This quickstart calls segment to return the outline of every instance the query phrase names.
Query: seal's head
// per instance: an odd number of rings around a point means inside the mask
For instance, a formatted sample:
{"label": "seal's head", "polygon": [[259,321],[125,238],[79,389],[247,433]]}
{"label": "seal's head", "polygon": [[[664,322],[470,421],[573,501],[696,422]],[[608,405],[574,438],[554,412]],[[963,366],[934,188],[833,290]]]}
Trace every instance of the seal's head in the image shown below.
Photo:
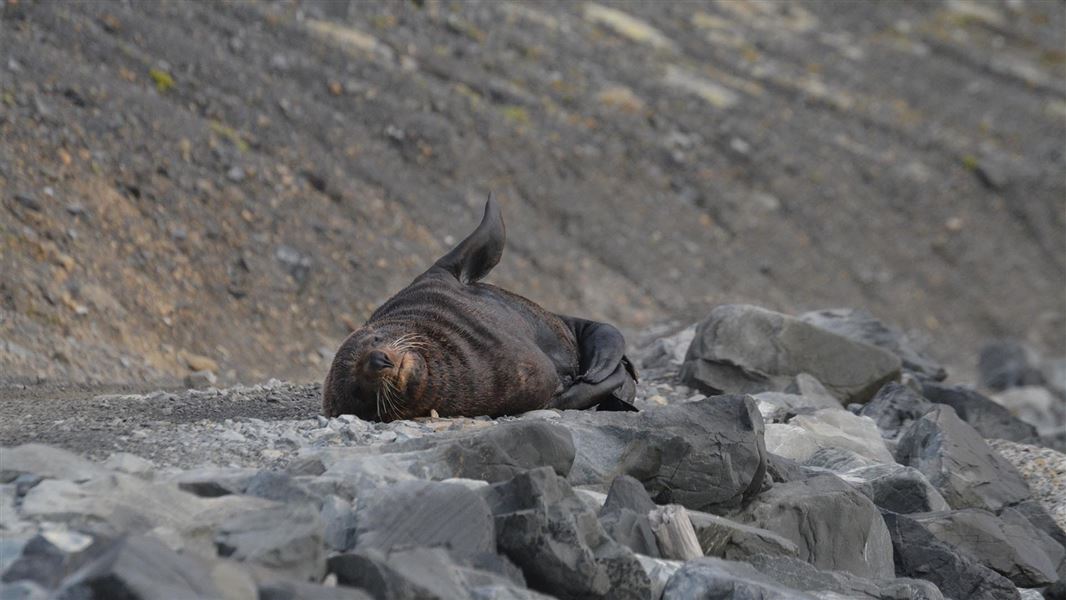
{"label": "seal's head", "polygon": [[343,414],[353,414],[364,420],[391,421],[428,413],[428,408],[420,406],[427,377],[427,366],[422,354],[426,348],[426,340],[418,334],[396,330],[387,326],[368,326],[351,333],[336,354],[325,382],[323,393],[323,410],[326,416],[333,417]]}

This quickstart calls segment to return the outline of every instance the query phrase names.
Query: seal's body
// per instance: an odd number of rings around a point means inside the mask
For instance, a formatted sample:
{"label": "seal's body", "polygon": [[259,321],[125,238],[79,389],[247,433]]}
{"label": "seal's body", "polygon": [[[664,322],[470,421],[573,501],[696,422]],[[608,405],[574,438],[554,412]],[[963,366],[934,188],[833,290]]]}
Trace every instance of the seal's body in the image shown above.
{"label": "seal's body", "polygon": [[324,385],[323,412],[328,416],[350,413],[365,419],[389,420],[427,416],[434,410],[441,416],[497,416],[544,408],[599,408],[632,410],[635,374],[624,354],[624,339],[613,326],[550,313],[527,299],[497,287],[478,282],[500,261],[506,237],[498,205],[489,199],[481,225],[472,234],[399,293],[382,305],[361,328],[350,335],[338,350]]}

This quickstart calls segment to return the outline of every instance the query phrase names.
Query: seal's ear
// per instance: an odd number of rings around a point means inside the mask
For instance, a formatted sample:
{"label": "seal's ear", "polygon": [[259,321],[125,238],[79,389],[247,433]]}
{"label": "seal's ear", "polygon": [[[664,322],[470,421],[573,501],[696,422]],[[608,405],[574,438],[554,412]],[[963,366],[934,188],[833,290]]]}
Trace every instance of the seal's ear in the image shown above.
{"label": "seal's ear", "polygon": [[450,273],[464,284],[476,282],[488,274],[501,258],[505,243],[505,228],[499,206],[490,195],[485,206],[483,219],[477,229],[433,265]]}

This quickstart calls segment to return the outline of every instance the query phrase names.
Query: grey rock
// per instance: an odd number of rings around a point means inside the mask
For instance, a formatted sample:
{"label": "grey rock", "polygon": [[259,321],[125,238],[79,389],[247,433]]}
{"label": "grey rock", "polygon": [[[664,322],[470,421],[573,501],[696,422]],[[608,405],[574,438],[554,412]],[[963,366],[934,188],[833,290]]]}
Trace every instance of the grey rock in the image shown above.
{"label": "grey rock", "polygon": [[1066,533],[1059,526],[1042,503],[1036,500],[1028,500],[1007,508],[1000,512],[1000,516],[1005,520],[1024,519],[1061,546],[1066,549]]}
{"label": "grey rock", "polygon": [[892,546],[879,511],[870,500],[834,475],[826,473],[813,476],[805,480],[777,485],[761,494],[734,516],[738,521],[771,531],[791,541],[797,546],[800,558],[821,569],[847,571],[861,577],[884,578],[893,576]]}
{"label": "grey rock", "polygon": [[827,470],[839,475],[854,470],[874,466],[881,464],[848,449],[837,447],[822,447],[815,452],[810,457],[803,461],[802,466],[809,468]]}
{"label": "grey rock", "polygon": [[118,598],[136,600],[192,598],[235,598],[232,590],[225,591],[216,583],[215,572],[217,568],[202,562],[191,556],[175,552],[153,538],[145,536],[133,536],[117,540],[85,566],[62,583],[59,598]]}
{"label": "grey rock", "polygon": [[875,423],[883,438],[890,440],[898,440],[913,421],[921,417],[932,409],[933,405],[920,394],[909,387],[891,381],[881,388],[872,400],[863,407],[858,414],[871,418]]}
{"label": "grey rock", "polygon": [[832,447],[850,450],[867,459],[877,463],[893,463],[894,459],[885,444],[874,421],[867,417],[855,415],[845,410],[835,409],[819,409],[812,413],[800,415],[790,420],[788,425],[804,429],[820,448]]}
{"label": "grey rock", "polygon": [[959,418],[951,406],[937,405],[934,409],[913,423],[900,440],[897,450],[899,463],[914,467],[922,472],[941,493],[952,508],[983,508],[993,511],[1029,499],[1030,493],[1027,483],[1014,467],[991,448],[977,431]]}
{"label": "grey rock", "polygon": [[220,524],[215,539],[219,555],[241,561],[252,562],[266,567],[285,577],[301,580],[320,579],[324,573],[325,561],[322,525],[317,510],[309,504],[289,504],[242,512]]}
{"label": "grey rock", "polygon": [[323,536],[326,546],[331,550],[337,552],[344,552],[354,548],[356,540],[356,517],[352,503],[336,495],[329,495],[322,503],[320,516],[323,526]]}
{"label": "grey rock", "polygon": [[988,567],[1006,577],[1019,587],[1036,587],[1048,585],[1059,579],[1057,571],[1066,559],[1066,550],[1042,534],[1025,519],[1016,519],[1008,522],[987,511],[978,509],[966,509],[957,511],[917,514],[909,516],[943,543],[959,549]]}
{"label": "grey rock", "polygon": [[68,451],[53,446],[31,443],[13,447],[0,448],[3,458],[0,468],[0,483],[8,483],[14,481],[21,474],[32,474],[43,478],[67,480],[79,482],[106,475],[110,472],[100,465]]}
{"label": "grey rock", "polygon": [[950,506],[940,493],[918,469],[894,464],[890,464],[861,467],[840,474],[841,478],[865,495],[880,508],[903,514],[949,510]]}
{"label": "grey rock", "polygon": [[342,586],[332,587],[297,581],[277,581],[259,585],[258,590],[258,600],[371,600],[372,597],[362,590],[352,587]]}
{"label": "grey rock", "polygon": [[1034,426],[1014,416],[1008,408],[971,389],[964,387],[927,382],[923,386],[923,395],[932,402],[951,406],[959,417],[968,423],[984,437],[1010,440],[1023,443],[1033,443],[1037,437],[1037,431]]}
{"label": "grey rock", "polygon": [[807,470],[797,461],[768,452],[767,467],[767,474],[774,483],[780,483],[805,479],[809,474]]}
{"label": "grey rock", "polygon": [[959,550],[940,541],[924,527],[910,516],[884,511],[883,516],[892,540],[897,575],[930,581],[948,598],[966,598],[976,600],[1017,600],[1019,596],[1017,589],[1010,581]]}
{"label": "grey rock", "polygon": [[[1044,446],[1063,449],[1060,442],[1066,439],[1066,398],[1057,396],[1050,390],[1042,386],[1024,386],[1011,388],[998,393],[993,398],[994,402],[1013,415],[1024,425],[1034,427],[1041,440],[1029,443],[1038,443]],[[1059,438],[1059,446],[1053,441]]]}
{"label": "grey rock", "polygon": [[495,517],[497,549],[521,568],[530,588],[564,598],[576,597],[605,598],[613,593],[626,597],[643,598],[650,594],[650,580],[631,550],[611,540],[604,531],[596,517],[575,494],[566,481],[547,468],[539,468],[520,474],[509,481],[496,484],[483,492]]}
{"label": "grey rock", "polygon": [[641,366],[645,368],[665,368],[678,367],[683,363],[685,355],[695,335],[696,325],[694,324],[675,334],[670,336],[656,338],[649,347],[641,350],[642,357]]}
{"label": "grey rock", "polygon": [[301,484],[294,481],[293,477],[283,472],[263,469],[245,482],[243,493],[247,495],[283,503],[302,502],[318,504],[320,500]]}
{"label": "grey rock", "polygon": [[867,312],[857,309],[840,308],[814,311],[799,316],[801,320],[847,338],[879,347],[891,352],[900,358],[904,369],[934,380],[944,380],[947,374],[943,366],[917,349],[916,345],[901,331],[880,321]]}
{"label": "grey rock", "polygon": [[651,583],[651,592],[650,596],[651,600],[658,600],[662,598],[663,592],[669,580],[684,563],[680,561],[676,561],[659,559],[637,554],[637,558],[644,569]]}
{"label": "grey rock", "polygon": [[[49,539],[49,535],[39,534],[26,541],[13,557],[4,557],[5,562],[11,560],[10,564],[3,569],[2,582],[7,583],[22,581],[30,581],[47,589],[55,589],[65,577],[76,571],[99,555],[107,545],[106,540],[99,540],[87,535],[80,535],[85,540],[72,547],[54,543]],[[16,550],[13,546],[10,550]]]}
{"label": "grey rock", "polygon": [[614,541],[628,547],[638,554],[656,558],[661,557],[655,535],[648,514],[656,506],[641,483],[633,478],[625,475],[618,477],[613,481],[605,502],[599,513],[599,520],[605,531]]}
{"label": "grey rock", "polygon": [[810,564],[796,558],[775,556],[755,556],[750,561],[757,570],[770,579],[784,586],[812,593],[824,598],[828,595],[856,600],[943,600],[943,596],[934,585],[926,581],[906,578],[864,579],[845,572],[820,570]]}
{"label": "grey rock", "polygon": [[1044,378],[1039,366],[1039,357],[1031,350],[1016,340],[999,340],[986,345],[981,349],[978,362],[978,372],[981,386],[990,390],[1001,391],[1012,387],[1037,386],[1044,384]]}
{"label": "grey rock", "polygon": [[689,517],[704,555],[736,561],[746,561],[756,555],[784,556],[797,557],[799,550],[793,542],[768,530],[741,524],[722,517],[690,510]]}
{"label": "grey rock", "polygon": [[717,307],[700,323],[681,370],[682,383],[710,393],[752,393],[784,390],[796,375],[807,373],[820,380],[843,404],[868,401],[883,384],[899,377],[901,362],[897,356],[878,347],[849,339],[789,316],[748,305],[727,305]]}
{"label": "grey rock", "polygon": [[423,438],[396,445],[379,454],[370,453],[357,447],[323,451],[320,457],[327,468],[323,475],[353,480],[358,488],[365,489],[405,480],[421,479],[436,480],[462,478],[496,482],[506,480],[524,471],[546,465],[561,475],[568,474],[574,461],[575,451],[570,432],[560,424],[541,420],[505,422],[454,438]]}
{"label": "grey rock", "polygon": [[31,581],[20,581],[0,586],[0,600],[50,600],[52,596],[49,591],[37,584]]}
{"label": "grey rock", "polygon": [[662,600],[690,600],[696,598],[711,600],[815,600],[815,596],[799,591],[787,589],[768,579],[749,564],[705,557],[687,562],[672,575],[663,592]]}
{"label": "grey rock", "polygon": [[795,416],[813,409],[815,410],[825,408],[838,410],[842,409],[838,400],[830,396],[808,395],[769,391],[756,394],[752,397],[756,400],[758,409],[767,423],[785,423]]}
{"label": "grey rock", "polygon": [[125,452],[118,452],[111,455],[103,464],[104,467],[113,470],[147,479],[151,479],[155,468],[152,462],[133,454]]}
{"label": "grey rock", "polygon": [[387,554],[396,549],[413,546],[446,547],[454,557],[470,556],[495,551],[496,543],[493,516],[480,494],[460,485],[426,481],[400,482],[371,492],[358,498],[356,513],[356,549],[373,548]]}
{"label": "grey rock", "polygon": [[396,600],[491,598],[533,599],[541,596],[495,574],[455,563],[444,548],[417,547],[386,554],[372,548],[368,548],[330,558],[328,564],[329,571],[335,574],[341,585],[361,588],[374,598]]}
{"label": "grey rock", "polygon": [[214,468],[207,467],[180,472],[167,480],[176,483],[179,489],[201,497],[210,498],[242,493],[246,489],[248,482],[259,472],[253,469],[227,468]]}
{"label": "grey rock", "polygon": [[657,504],[676,503],[697,511],[736,506],[759,490],[764,480],[766,455],[763,439],[763,423],[751,397],[735,395],[713,397],[698,401],[648,409],[639,413],[568,411],[561,424],[571,431],[577,454],[569,480],[575,485],[602,484],[624,473],[642,482]]}

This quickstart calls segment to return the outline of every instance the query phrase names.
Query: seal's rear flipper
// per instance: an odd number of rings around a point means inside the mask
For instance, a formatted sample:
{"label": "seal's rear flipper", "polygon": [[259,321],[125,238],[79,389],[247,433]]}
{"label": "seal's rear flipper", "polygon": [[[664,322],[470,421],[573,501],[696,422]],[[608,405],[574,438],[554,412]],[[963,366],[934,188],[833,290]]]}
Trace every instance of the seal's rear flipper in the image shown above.
{"label": "seal's rear flipper", "polygon": [[637,377],[631,362],[624,356],[625,340],[621,333],[614,327],[608,324],[560,315],[561,319],[571,328],[575,335],[578,348],[580,374],[577,380],[597,385],[616,370],[620,363],[625,367],[625,371],[636,381]]}
{"label": "seal's rear flipper", "polygon": [[483,218],[477,229],[433,265],[435,269],[443,269],[465,284],[478,281],[490,272],[498,263],[502,255],[505,243],[505,228],[499,207],[490,195],[486,203]]}

